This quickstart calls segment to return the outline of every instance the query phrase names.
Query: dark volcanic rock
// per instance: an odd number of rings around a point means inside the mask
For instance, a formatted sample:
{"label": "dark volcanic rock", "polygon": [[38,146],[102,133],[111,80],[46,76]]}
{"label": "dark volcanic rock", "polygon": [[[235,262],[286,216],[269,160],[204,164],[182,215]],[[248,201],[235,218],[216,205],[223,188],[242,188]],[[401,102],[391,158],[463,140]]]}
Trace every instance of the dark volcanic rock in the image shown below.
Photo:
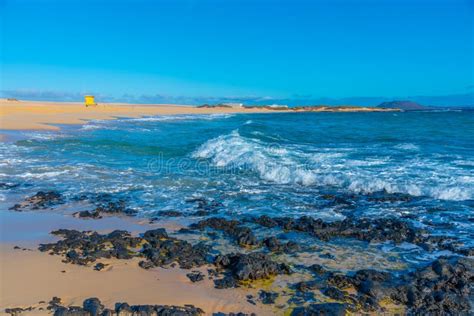
{"label": "dark volcanic rock", "polygon": [[94,209],[93,213],[104,214],[115,215],[124,214],[122,215],[132,216],[136,215],[137,211],[129,208],[126,206],[126,202],[123,200],[119,200],[117,201],[113,201],[106,203],[100,205]]}
{"label": "dark volcanic rock", "polygon": [[66,262],[82,265],[86,265],[97,260],[99,258],[107,258],[128,259],[132,258],[135,254],[131,249],[136,247],[141,243],[141,238],[137,237],[132,237],[128,232],[117,230],[110,233],[102,235],[95,232],[82,232],[74,230],[60,229],[51,233],[64,238],[55,243],[45,244],[41,244],[39,250],[44,252],[48,251],[58,255],[64,255]]}
{"label": "dark volcanic rock", "polygon": [[374,192],[367,196],[367,201],[378,202],[387,202],[391,203],[400,202],[407,202],[413,200],[415,197],[411,195],[407,194],[399,193],[389,193],[386,190]]}
{"label": "dark volcanic rock", "polygon": [[332,316],[342,316],[346,315],[347,305],[338,303],[325,303],[321,304],[311,304],[305,307],[298,307],[294,309],[291,315],[294,316],[327,316],[331,315]]}
{"label": "dark volcanic rock", "polygon": [[274,304],[276,299],[278,298],[279,294],[274,292],[269,292],[262,290],[259,293],[259,297],[262,303],[265,304]]}
{"label": "dark volcanic rock", "polygon": [[470,303],[473,294],[472,287],[474,283],[474,260],[470,259],[450,257],[452,258],[441,258],[436,260],[430,265],[407,275],[403,278],[404,284],[398,287],[391,297],[396,301],[408,306],[414,314],[430,314],[435,315],[450,314],[457,315],[463,313],[468,314],[472,307]]}
{"label": "dark volcanic rock", "polygon": [[86,299],[83,303],[83,309],[88,312],[93,316],[97,316],[101,314],[104,310],[104,304],[103,306],[98,298],[88,298],[90,299]]}
{"label": "dark volcanic rock", "polygon": [[220,279],[216,279],[214,280],[215,288],[220,289],[235,288],[239,287],[238,281],[233,277],[231,276],[225,276],[224,278]]}
{"label": "dark volcanic rock", "polygon": [[98,298],[89,298],[84,301],[82,307],[76,306],[65,307],[60,305],[57,305],[53,308],[55,316],[107,316],[111,315],[124,316],[196,316],[204,314],[203,310],[192,305],[177,306],[159,305],[130,305],[126,303],[115,303],[115,310],[105,309]]}
{"label": "dark volcanic rock", "polygon": [[351,208],[355,206],[355,201],[354,201],[357,197],[356,195],[352,194],[345,194],[341,196],[341,195],[324,194],[321,197],[329,202],[328,204],[334,206],[342,205],[346,208]]}
{"label": "dark volcanic rock", "polygon": [[47,309],[50,310],[51,310],[57,307],[61,306],[61,298],[57,297],[53,297],[48,303],[48,305]]}
{"label": "dark volcanic rock", "polygon": [[216,258],[215,265],[219,268],[223,268],[229,271],[234,278],[239,281],[254,280],[265,278],[280,274],[290,274],[291,270],[289,266],[283,263],[277,263],[271,260],[268,255],[261,253],[251,253],[249,254],[237,254],[221,255]]}
{"label": "dark volcanic rock", "polygon": [[310,266],[309,265],[309,270],[317,274],[318,275],[322,275],[328,272],[324,269],[324,267],[318,264],[314,264]]}
{"label": "dark volcanic rock", "polygon": [[41,251],[64,256],[64,261],[81,265],[86,265],[95,261],[100,258],[106,258],[129,259],[133,257],[144,257],[148,260],[140,262],[140,266],[144,268],[150,268],[156,266],[162,266],[170,264],[174,262],[178,262],[181,268],[190,268],[207,263],[207,259],[208,247],[200,244],[194,246],[186,241],[180,240],[175,238],[169,237],[164,229],[160,229],[150,230],[144,233],[143,237],[134,237],[125,231],[117,230],[110,233],[101,235],[96,232],[82,232],[74,230],[61,229],[51,233],[64,238],[55,243],[45,244],[40,245],[39,250]]}
{"label": "dark volcanic rock", "polygon": [[35,309],[34,307],[21,308],[17,307],[18,308],[6,308],[5,311],[6,314],[10,314],[11,316],[15,316],[24,315],[27,313],[25,312],[31,311]]}
{"label": "dark volcanic rock", "polygon": [[191,203],[196,205],[197,211],[193,214],[196,216],[205,216],[216,213],[223,207],[222,203],[206,199],[201,197],[196,197],[198,198],[191,198],[186,200],[187,203]]}
{"label": "dark volcanic rock", "polygon": [[265,215],[259,216],[261,217],[256,218],[255,222],[260,225],[266,227],[271,228],[276,227],[280,224],[279,223],[270,217]]}
{"label": "dark volcanic rock", "polygon": [[89,218],[98,219],[102,218],[102,217],[98,211],[89,211],[85,210],[87,211],[82,211],[74,213],[73,215],[79,218]]}
{"label": "dark volcanic rock", "polygon": [[159,215],[157,216],[166,217],[179,217],[183,216],[183,213],[178,211],[169,210],[167,211],[161,211],[157,213]]}
{"label": "dark volcanic rock", "polygon": [[204,278],[204,274],[199,271],[193,271],[190,273],[186,274],[186,275],[193,283],[195,282],[202,281]]}
{"label": "dark volcanic rock", "polygon": [[474,247],[470,247],[468,248],[461,248],[457,249],[457,251],[454,251],[465,256],[469,256],[470,257],[474,256]]}
{"label": "dark volcanic rock", "polygon": [[169,237],[165,229],[161,228],[156,228],[158,229],[150,230],[146,231],[143,236],[144,239],[153,245],[155,245],[160,242],[160,240],[164,239],[168,239]]}
{"label": "dark volcanic rock", "polygon": [[98,263],[94,266],[94,270],[99,271],[100,271],[105,268],[106,265],[102,263]]}
{"label": "dark volcanic rock", "polygon": [[207,263],[207,255],[209,251],[209,247],[202,244],[193,245],[186,241],[168,237],[164,237],[167,233],[162,229],[146,232],[143,238],[149,242],[144,245],[142,253],[145,258],[156,266],[165,266],[177,261],[181,268],[188,269],[195,267],[201,266]]}
{"label": "dark volcanic rock", "polygon": [[346,293],[334,287],[327,287],[323,292],[325,295],[335,300],[340,301],[344,300]]}
{"label": "dark volcanic rock", "polygon": [[276,237],[269,237],[264,240],[263,243],[270,251],[275,252],[293,253],[301,250],[301,248],[297,243],[290,241],[289,241],[285,243],[280,242]]}
{"label": "dark volcanic rock", "polygon": [[9,209],[17,211],[32,210],[45,209],[55,205],[60,204],[64,202],[61,194],[55,191],[39,191],[34,195],[25,199],[23,203],[17,204]]}
{"label": "dark volcanic rock", "polygon": [[[394,284],[391,276],[389,273],[372,270],[359,270],[352,276],[340,274],[329,273],[325,283],[329,286],[322,291],[325,295],[335,300],[346,302],[352,302],[349,307],[353,310],[374,311],[381,311],[378,303],[381,299],[390,297],[394,290]],[[353,288],[357,291],[357,295],[349,295],[343,289],[349,289]]]}
{"label": "dark volcanic rock", "polygon": [[349,288],[354,285],[354,281],[351,277],[341,274],[331,274],[327,279],[327,283],[330,285],[340,289],[344,289]]}
{"label": "dark volcanic rock", "polygon": [[91,313],[85,310],[81,307],[77,306],[63,307],[62,306],[55,309],[54,316],[91,316]]}
{"label": "dark volcanic rock", "polygon": [[216,211],[212,212],[213,211],[199,210],[197,211],[192,213],[189,215],[200,217],[209,216],[209,215],[217,213]]}
{"label": "dark volcanic rock", "polygon": [[226,234],[234,238],[235,241],[241,246],[257,246],[260,244],[256,237],[250,229],[250,228],[242,226],[240,222],[236,220],[227,220],[223,218],[213,217],[199,222],[191,225],[190,227],[194,229],[198,229],[202,230],[206,228],[210,228],[222,231]]}
{"label": "dark volcanic rock", "polygon": [[327,241],[332,238],[337,237],[346,237],[353,238],[370,242],[381,242],[389,240],[399,243],[406,241],[410,242],[416,239],[418,231],[411,227],[407,223],[394,218],[364,219],[348,219],[341,221],[327,223],[320,219],[315,219],[304,216],[298,219],[279,219],[281,225],[284,229],[310,233],[312,235],[317,237],[322,240]]}
{"label": "dark volcanic rock", "polygon": [[[474,260],[466,258],[454,257],[436,259],[431,265],[403,275],[395,277],[391,274],[386,272],[367,269],[358,271],[352,276],[327,272],[319,275],[320,281],[308,281],[295,284],[295,289],[301,293],[306,293],[320,288],[323,283],[327,285],[322,291],[327,297],[346,303],[345,307],[353,311],[376,312],[385,312],[379,304],[381,300],[390,299],[399,304],[406,306],[408,313],[415,315],[461,315],[468,314],[472,307],[470,301],[474,295],[472,285],[474,281]],[[348,295],[343,289],[354,289],[357,293]],[[312,309],[303,308],[298,311],[304,313],[312,313]]]}
{"label": "dark volcanic rock", "polygon": [[437,249],[448,250],[463,254],[469,254],[472,249],[466,248],[453,237],[435,236],[429,236],[426,231],[412,226],[407,222],[394,217],[372,219],[366,218],[348,218],[342,221],[326,222],[320,219],[316,219],[307,216],[303,216],[299,218],[279,217],[270,219],[264,215],[253,220],[256,223],[266,225],[270,222],[272,227],[276,223],[281,228],[287,231],[305,232],[324,241],[328,241],[333,238],[352,238],[369,242],[380,242],[391,241],[398,244],[404,242],[416,244],[428,249]]}
{"label": "dark volcanic rock", "polygon": [[294,285],[295,289],[296,289],[301,292],[309,292],[320,288],[321,284],[319,282],[315,281],[302,281],[300,282],[299,282]]}
{"label": "dark volcanic rock", "polygon": [[366,269],[362,270],[359,270],[354,274],[353,279],[355,283],[362,282],[366,280],[377,281],[382,282],[391,280],[392,277],[390,273],[375,270],[371,269]]}
{"label": "dark volcanic rock", "polygon": [[105,193],[98,194],[87,194],[76,196],[70,199],[77,201],[87,201],[96,206],[93,210],[74,213],[74,216],[81,218],[87,218],[98,219],[105,215],[118,216],[123,215],[128,216],[132,216],[136,215],[137,211],[127,206],[126,202],[127,198],[120,198],[111,194]]}
{"label": "dark volcanic rock", "polygon": [[370,297],[376,300],[380,300],[391,295],[393,291],[393,283],[391,274],[384,272],[373,270],[358,270],[352,278],[352,283],[359,293],[366,296]]}
{"label": "dark volcanic rock", "polygon": [[324,253],[319,255],[320,258],[329,259],[333,259],[331,260],[335,259],[335,256],[328,252]]}

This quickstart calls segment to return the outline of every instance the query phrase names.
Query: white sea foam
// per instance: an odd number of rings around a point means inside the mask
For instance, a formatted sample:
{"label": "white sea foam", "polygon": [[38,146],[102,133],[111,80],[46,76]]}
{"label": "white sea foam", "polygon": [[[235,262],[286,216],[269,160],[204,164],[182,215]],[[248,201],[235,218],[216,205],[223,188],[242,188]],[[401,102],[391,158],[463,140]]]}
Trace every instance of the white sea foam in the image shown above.
{"label": "white sea foam", "polygon": [[213,114],[208,114],[176,115],[170,115],[154,116],[138,118],[124,119],[120,119],[115,121],[124,122],[122,121],[131,122],[153,122],[170,121],[193,120],[211,120],[224,119],[229,118],[235,116],[235,114],[230,114],[224,113],[222,114],[218,113]]}
{"label": "white sea foam", "polygon": [[49,178],[54,178],[60,175],[61,175],[65,174],[69,172],[68,170],[63,170],[61,171],[57,171],[37,172],[27,172],[22,174],[16,175],[17,177],[24,178],[34,178],[38,179]]}
{"label": "white sea foam", "polygon": [[419,151],[420,147],[412,143],[402,143],[404,144],[399,144],[395,146],[393,146],[397,149],[409,151]]}
{"label": "white sea foam", "polygon": [[103,129],[114,130],[118,129],[117,124],[124,123],[156,122],[169,122],[178,121],[201,120],[211,120],[226,119],[235,116],[235,114],[219,113],[214,114],[208,114],[176,115],[165,115],[144,117],[134,118],[121,118],[113,120],[92,120],[85,124],[81,128],[82,130],[86,130]]}
{"label": "white sea foam", "polygon": [[383,165],[389,162],[389,158],[388,157],[384,157],[378,159],[372,158],[364,160],[358,160],[356,159],[352,160],[348,160],[346,163],[347,166],[351,166],[355,167],[362,166],[378,166]]}
{"label": "white sea foam", "polygon": [[456,160],[452,162],[456,164],[456,165],[465,166],[474,166],[474,160]]}
{"label": "white sea foam", "polygon": [[447,187],[443,188],[436,188],[431,191],[433,197],[438,198],[436,199],[451,200],[463,200],[472,199],[471,195],[465,190],[459,187],[445,188]]}
{"label": "white sea foam", "polygon": [[97,121],[96,124],[92,124],[90,123],[86,124],[81,127],[82,130],[91,130],[104,128],[105,125],[104,124],[100,125]]}
{"label": "white sea foam", "polygon": [[22,134],[30,140],[48,140],[55,139],[63,137],[66,137],[66,135],[60,132],[47,132],[41,131],[43,132],[25,132]]}
{"label": "white sea foam", "polygon": [[[218,167],[245,169],[255,172],[263,180],[280,184],[297,184],[306,185],[333,186],[359,193],[368,193],[385,190],[390,193],[404,193],[416,196],[429,196],[436,199],[453,200],[474,199],[474,184],[471,177],[465,174],[465,170],[453,166],[440,163],[434,160],[416,158],[393,162],[389,156],[373,157],[363,160],[359,159],[350,159],[350,150],[324,149],[316,153],[309,153],[299,146],[268,146],[263,142],[257,139],[242,137],[236,130],[230,134],[220,136],[201,145],[193,154],[193,158],[208,159],[213,164]],[[415,146],[403,146],[413,151]],[[355,147],[351,152],[358,152]]]}
{"label": "white sea foam", "polygon": [[240,136],[237,131],[233,131],[230,135],[224,135],[203,144],[193,155],[193,157],[210,159],[217,167],[246,168],[258,172],[261,178],[268,181],[284,184],[291,183],[303,183],[307,185],[314,183],[313,177],[304,170],[299,168],[297,161],[290,155],[287,149],[280,147],[265,146],[261,141],[254,139],[248,139]]}

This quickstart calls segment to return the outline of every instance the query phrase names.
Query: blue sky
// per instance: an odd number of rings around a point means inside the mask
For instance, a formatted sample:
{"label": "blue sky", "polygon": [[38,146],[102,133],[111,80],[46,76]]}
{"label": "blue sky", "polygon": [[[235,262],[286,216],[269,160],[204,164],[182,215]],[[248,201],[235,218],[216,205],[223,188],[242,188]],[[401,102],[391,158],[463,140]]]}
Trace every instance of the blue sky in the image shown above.
{"label": "blue sky", "polygon": [[1,22],[2,66],[1,87],[2,95],[51,99],[78,99],[84,93],[94,93],[108,100],[157,101],[196,102],[226,99],[241,99],[262,102],[297,100],[314,101],[369,103],[392,98],[424,98],[425,102],[441,105],[474,103],[474,0],[424,0],[318,1],[220,0],[204,1],[188,0],[151,1],[0,0]]}

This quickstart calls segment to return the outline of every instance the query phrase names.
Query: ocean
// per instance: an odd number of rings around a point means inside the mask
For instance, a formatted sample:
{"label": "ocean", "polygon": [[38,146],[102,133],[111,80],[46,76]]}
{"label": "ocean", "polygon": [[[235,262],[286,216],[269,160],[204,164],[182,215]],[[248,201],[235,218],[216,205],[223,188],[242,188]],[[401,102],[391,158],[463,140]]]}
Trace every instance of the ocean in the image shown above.
{"label": "ocean", "polygon": [[[1,143],[0,182],[16,186],[13,190],[4,184],[0,192],[0,207],[5,210],[24,198],[42,190],[55,190],[72,201],[84,196],[107,194],[126,200],[128,206],[137,211],[139,217],[154,217],[158,212],[174,210],[190,214],[196,210],[196,204],[189,202],[197,198],[208,200],[216,215],[237,219],[255,215],[299,217],[305,215],[329,221],[341,220],[349,216],[376,218],[383,217],[396,217],[425,229],[432,235],[454,236],[472,247],[474,231],[474,112],[458,111],[422,112],[350,113],[300,113],[185,115],[148,117],[137,119],[120,118],[108,121],[91,121],[82,126],[61,126],[60,132],[36,131],[11,133],[10,141]],[[402,245],[400,252],[406,262],[419,262],[447,252],[427,253],[415,246]],[[62,212],[76,211],[77,207],[70,210],[63,207]],[[382,251],[391,245],[381,245]]]}

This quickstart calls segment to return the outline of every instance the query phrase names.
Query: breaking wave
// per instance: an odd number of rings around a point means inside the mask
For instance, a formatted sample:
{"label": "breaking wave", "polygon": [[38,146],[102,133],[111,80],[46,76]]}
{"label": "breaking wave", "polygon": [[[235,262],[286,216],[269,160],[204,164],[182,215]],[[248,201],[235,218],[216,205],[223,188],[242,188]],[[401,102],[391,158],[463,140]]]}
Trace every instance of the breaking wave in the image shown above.
{"label": "breaking wave", "polygon": [[[282,145],[269,144],[255,138],[242,137],[237,130],[229,134],[220,136],[204,143],[191,155],[195,158],[209,160],[214,166],[228,169],[247,170],[257,174],[261,180],[279,184],[295,184],[307,186],[331,186],[357,193],[370,193],[384,190],[390,193],[402,193],[417,196],[428,196],[432,198],[446,200],[466,200],[474,198],[474,177],[466,176],[465,170],[444,164],[426,157],[409,157],[403,160],[394,161],[391,157],[389,151],[375,157],[359,157],[365,152],[359,148],[346,149],[328,148],[322,148],[317,151],[310,150],[301,145]],[[405,150],[418,150],[417,146],[410,144],[402,144],[399,148]]]}

